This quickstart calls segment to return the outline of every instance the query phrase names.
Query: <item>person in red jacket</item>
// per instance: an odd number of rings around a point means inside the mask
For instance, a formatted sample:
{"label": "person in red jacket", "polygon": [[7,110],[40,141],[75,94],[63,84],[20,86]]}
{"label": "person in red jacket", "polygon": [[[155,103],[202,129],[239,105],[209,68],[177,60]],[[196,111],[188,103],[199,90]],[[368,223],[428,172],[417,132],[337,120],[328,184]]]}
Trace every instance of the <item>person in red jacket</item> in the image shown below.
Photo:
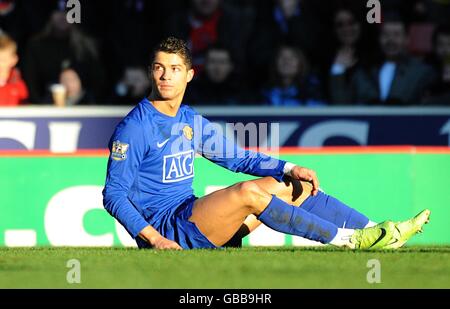
{"label": "person in red jacket", "polygon": [[28,91],[25,83],[22,79],[19,70],[15,67],[18,61],[17,48],[16,42],[8,36],[4,34],[0,34],[0,106],[16,106],[24,102],[28,97]]}

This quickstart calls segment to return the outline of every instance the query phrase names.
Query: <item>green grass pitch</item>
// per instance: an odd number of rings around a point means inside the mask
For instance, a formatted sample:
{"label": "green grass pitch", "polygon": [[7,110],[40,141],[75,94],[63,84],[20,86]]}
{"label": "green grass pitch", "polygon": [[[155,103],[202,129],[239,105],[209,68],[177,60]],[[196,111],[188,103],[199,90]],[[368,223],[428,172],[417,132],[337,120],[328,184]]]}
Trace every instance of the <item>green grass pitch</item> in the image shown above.
{"label": "green grass pitch", "polygon": [[[393,251],[356,251],[344,250],[327,247],[312,248],[286,247],[245,247],[241,249],[174,251],[164,251],[112,248],[0,248],[0,288],[450,288],[450,246],[416,246]],[[67,265],[69,259],[77,259],[80,263],[81,283],[69,284],[66,279],[67,272],[71,270]],[[368,283],[367,274],[371,269],[366,265],[370,259],[377,259],[380,263],[381,283]]]}

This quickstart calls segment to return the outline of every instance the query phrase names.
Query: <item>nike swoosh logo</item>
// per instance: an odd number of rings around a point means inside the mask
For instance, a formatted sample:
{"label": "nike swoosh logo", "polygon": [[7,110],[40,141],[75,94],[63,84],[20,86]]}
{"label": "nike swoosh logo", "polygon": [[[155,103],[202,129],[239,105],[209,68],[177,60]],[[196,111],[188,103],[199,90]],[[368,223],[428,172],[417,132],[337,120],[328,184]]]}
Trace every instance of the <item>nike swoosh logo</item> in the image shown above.
{"label": "nike swoosh logo", "polygon": [[387,233],[385,229],[383,228],[381,228],[381,232],[382,232],[380,236],[370,247],[373,247],[375,245],[385,237]]}
{"label": "nike swoosh logo", "polygon": [[392,241],[388,243],[388,245],[392,245],[400,241],[397,239],[393,239]]}
{"label": "nike swoosh logo", "polygon": [[167,139],[161,143],[157,142],[157,147],[160,148],[161,148],[171,139],[169,138]]}
{"label": "nike swoosh logo", "polygon": [[[396,236],[395,238],[393,237],[389,243],[388,245],[392,245],[398,242],[399,242],[399,240]],[[398,228],[396,226],[396,229],[399,235],[401,234]]]}

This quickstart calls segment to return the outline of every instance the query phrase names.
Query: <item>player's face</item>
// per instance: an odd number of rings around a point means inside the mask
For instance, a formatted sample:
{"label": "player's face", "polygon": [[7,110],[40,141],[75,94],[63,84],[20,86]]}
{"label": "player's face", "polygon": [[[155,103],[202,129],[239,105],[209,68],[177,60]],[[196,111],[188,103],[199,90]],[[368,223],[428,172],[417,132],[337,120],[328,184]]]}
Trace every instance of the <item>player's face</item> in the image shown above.
{"label": "player's face", "polygon": [[161,52],[157,52],[151,67],[150,72],[152,83],[152,91],[155,91],[157,96],[162,100],[174,100],[183,96],[188,82],[192,80],[194,73],[193,69],[188,70],[184,62],[183,58],[176,54]]}

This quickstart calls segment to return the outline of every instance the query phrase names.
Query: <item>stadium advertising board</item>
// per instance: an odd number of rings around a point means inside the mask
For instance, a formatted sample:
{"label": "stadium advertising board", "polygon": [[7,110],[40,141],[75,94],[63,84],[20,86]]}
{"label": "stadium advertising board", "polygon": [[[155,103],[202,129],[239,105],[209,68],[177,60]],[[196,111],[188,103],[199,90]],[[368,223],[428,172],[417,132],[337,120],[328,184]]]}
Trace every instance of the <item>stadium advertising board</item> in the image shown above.
{"label": "stadium advertising board", "polygon": [[[103,188],[108,154],[103,151],[70,155],[38,154],[21,155],[4,153],[0,157],[0,186],[2,190],[0,197],[0,246],[134,246],[134,242],[123,228],[103,209],[101,192]],[[439,153],[412,147],[395,148],[377,151],[357,151],[354,147],[345,151],[332,150],[310,151],[292,149],[280,155],[282,159],[314,168],[320,177],[323,190],[365,213],[374,220],[381,221],[386,219],[403,220],[415,214],[425,207],[432,209],[432,223],[426,227],[427,231],[410,242],[418,244],[450,244],[449,216],[450,195],[446,193],[450,182],[450,156],[448,152]],[[194,183],[194,193],[199,196],[252,177],[247,175],[232,173],[201,158],[196,158],[194,170],[199,171]],[[261,226],[244,240],[244,245],[309,245],[313,243],[300,238],[275,232]]]}
{"label": "stadium advertising board", "polygon": [[[233,109],[221,108],[198,108],[198,111],[205,115],[212,121],[222,124],[225,130],[234,130],[240,126],[244,130],[257,132],[257,138],[253,140],[245,140],[245,135],[237,139],[241,145],[252,146],[264,144],[276,137],[276,142],[281,146],[320,147],[320,146],[357,145],[423,145],[450,146],[450,108],[365,108],[361,107],[343,108],[304,108],[286,109],[234,107]],[[31,108],[12,109],[0,108],[0,149],[47,150],[54,152],[72,152],[82,149],[105,149],[116,124],[132,107],[101,107],[81,107],[62,109],[29,107]]]}

